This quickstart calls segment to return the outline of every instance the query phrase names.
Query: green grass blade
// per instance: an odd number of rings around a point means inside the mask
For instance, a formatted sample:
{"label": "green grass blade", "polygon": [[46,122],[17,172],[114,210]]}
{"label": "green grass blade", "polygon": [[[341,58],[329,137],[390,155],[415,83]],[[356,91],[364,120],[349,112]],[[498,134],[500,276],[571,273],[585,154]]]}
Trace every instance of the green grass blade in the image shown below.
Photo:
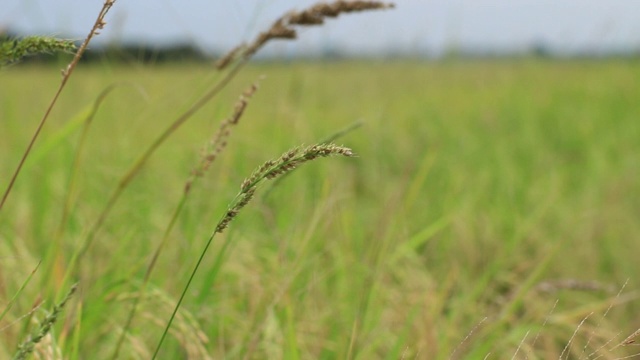
{"label": "green grass blade", "polygon": [[0,321],[3,319],[11,308],[27,285],[31,280],[33,276],[37,271],[41,263],[40,261],[36,266],[22,283],[18,290],[17,291],[9,301],[6,306],[4,310],[0,314]]}

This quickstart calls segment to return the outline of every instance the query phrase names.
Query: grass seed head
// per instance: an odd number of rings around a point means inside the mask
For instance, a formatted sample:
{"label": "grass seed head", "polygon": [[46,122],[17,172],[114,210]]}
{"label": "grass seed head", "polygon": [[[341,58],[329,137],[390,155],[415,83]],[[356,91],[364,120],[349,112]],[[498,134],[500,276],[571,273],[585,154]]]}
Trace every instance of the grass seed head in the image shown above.
{"label": "grass seed head", "polygon": [[226,147],[228,143],[227,140],[231,133],[232,126],[237,125],[245,110],[248,105],[250,99],[258,89],[258,85],[255,83],[249,86],[240,96],[235,105],[232,114],[222,122],[218,130],[205,147],[201,151],[201,158],[197,166],[191,171],[191,175],[184,187],[184,192],[189,192],[195,179],[203,176],[218,156]]}
{"label": "grass seed head", "polygon": [[307,26],[322,25],[325,18],[334,18],[338,16],[342,13],[347,13],[371,10],[393,8],[393,4],[376,1],[338,1],[331,3],[320,3],[315,5],[308,9],[301,12],[290,12],[287,19],[289,25],[296,25]]}
{"label": "grass seed head", "polygon": [[221,233],[237,215],[243,207],[247,205],[254,196],[258,184],[264,180],[270,180],[286,173],[290,172],[304,163],[315,159],[319,157],[325,157],[333,155],[339,155],[349,157],[354,156],[351,149],[333,144],[319,144],[302,148],[302,147],[294,148],[284,153],[281,157],[276,160],[271,160],[267,161],[256,169],[251,176],[243,181],[240,192],[227,211],[225,215],[216,227],[215,233]]}
{"label": "grass seed head", "polygon": [[54,306],[52,312],[44,318],[40,324],[38,331],[27,339],[26,341],[19,345],[18,350],[14,357],[14,360],[22,359],[26,359],[29,354],[33,352],[36,346],[50,331],[53,326],[56,322],[60,313],[61,313],[66,304],[76,291],[78,284],[74,284],[62,301]]}
{"label": "grass seed head", "polygon": [[324,24],[325,18],[334,18],[338,16],[342,13],[347,13],[381,9],[393,8],[395,4],[376,1],[337,1],[330,3],[319,3],[303,11],[290,11],[276,20],[268,30],[260,33],[253,42],[247,46],[241,45],[236,47],[231,51],[220,59],[216,64],[218,69],[222,69],[229,65],[233,60],[240,58],[247,59],[253,55],[268,42],[275,39],[292,40],[297,38],[297,33],[293,26],[312,26]]}
{"label": "grass seed head", "polygon": [[19,39],[12,39],[0,41],[0,65],[4,65],[16,62],[25,57],[38,54],[48,54],[56,52],[64,52],[71,53],[77,48],[72,40],[59,39],[51,37],[41,36],[30,36]]}

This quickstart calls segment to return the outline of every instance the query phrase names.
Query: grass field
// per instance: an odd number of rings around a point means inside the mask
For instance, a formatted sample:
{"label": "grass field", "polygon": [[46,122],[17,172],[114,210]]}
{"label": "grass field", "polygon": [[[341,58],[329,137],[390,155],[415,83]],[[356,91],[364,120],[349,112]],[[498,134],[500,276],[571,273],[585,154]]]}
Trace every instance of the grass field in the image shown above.
{"label": "grass field", "polygon": [[[224,151],[192,191],[162,252],[121,349],[120,358],[149,359],[193,266],[226,207],[255,167],[299,144],[313,144],[359,121],[363,125],[335,141],[353,149],[358,157],[320,159],[258,189],[255,199],[212,244],[175,320],[160,359],[483,359],[523,358],[534,359],[612,359],[639,353],[636,346],[616,346],[639,327],[640,201],[640,63],[633,61],[550,61],[516,60],[427,63],[413,62],[257,63],[246,68],[220,96],[200,110],[159,149],[115,206],[71,275],[80,285],[37,350],[41,359],[110,359],[151,259],[182,197],[184,186],[203,146],[229,114],[244,87],[259,80],[259,87]],[[120,178],[160,132],[191,105],[220,75],[205,65],[125,66],[106,63],[79,67],[59,101],[0,216],[0,301],[4,306],[19,295],[0,323],[0,358],[8,358],[70,288],[64,273]],[[17,66],[0,71],[0,186],[3,190],[60,81],[59,67]],[[85,112],[107,86],[119,83],[105,99],[92,122],[78,165],[73,166]],[[68,218],[61,220],[68,193],[72,200]],[[77,182],[70,186],[73,171],[78,171]]]}

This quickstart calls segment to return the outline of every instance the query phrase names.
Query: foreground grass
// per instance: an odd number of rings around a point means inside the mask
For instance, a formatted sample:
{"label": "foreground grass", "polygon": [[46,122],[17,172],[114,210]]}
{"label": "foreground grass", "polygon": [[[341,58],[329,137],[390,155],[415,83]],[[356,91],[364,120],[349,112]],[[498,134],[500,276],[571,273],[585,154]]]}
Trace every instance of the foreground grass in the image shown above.
{"label": "foreground grass", "polygon": [[[198,358],[427,358],[431,359],[503,357],[557,358],[578,330],[567,351],[572,358],[624,356],[629,348],[611,349],[636,328],[639,241],[640,185],[637,180],[640,161],[640,108],[635,97],[640,90],[640,65],[632,62],[549,62],[523,61],[430,64],[404,63],[262,64],[247,68],[219,101],[206,107],[159,151],[117,206],[80,265],[79,291],[45,346],[70,358],[109,358],[145,268],[176,205],[200,147],[229,112],[240,90],[263,74],[267,75],[223,155],[194,193],[158,263],[148,293],[125,345],[127,356],[147,358],[160,335],[185,280],[215,224],[243,180],[255,166],[300,143],[313,143],[359,119],[365,126],[341,139],[360,157],[301,169],[261,195],[214,245],[178,317],[162,355]],[[186,66],[139,68],[108,65],[77,69],[0,218],[2,302],[8,301],[48,251],[60,217],[78,131],[61,137],[61,130],[111,83],[124,82],[106,100],[93,122],[71,218],[65,226],[62,255],[69,256],[96,217],[117,180],[148,143],[215,78],[209,68]],[[55,68],[15,67],[0,73],[0,174],[10,174],[59,77]],[[68,257],[43,263],[2,324],[1,358],[11,356],[32,321],[30,316],[4,329],[40,301],[55,302]],[[574,279],[568,286],[548,281]],[[220,264],[216,255],[229,243]],[[31,316],[39,319],[45,316],[37,310]]]}

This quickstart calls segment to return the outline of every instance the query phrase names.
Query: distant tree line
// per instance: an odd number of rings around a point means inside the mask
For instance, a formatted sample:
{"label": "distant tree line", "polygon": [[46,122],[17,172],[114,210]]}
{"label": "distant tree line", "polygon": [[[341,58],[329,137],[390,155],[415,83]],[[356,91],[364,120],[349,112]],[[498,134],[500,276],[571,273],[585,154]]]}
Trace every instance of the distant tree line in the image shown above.
{"label": "distant tree line", "polygon": [[84,62],[93,62],[106,60],[124,62],[160,63],[184,61],[195,62],[202,62],[211,60],[212,56],[204,53],[193,44],[178,44],[163,46],[151,46],[143,44],[134,44],[114,45],[92,49],[88,49],[84,56]]}
{"label": "distant tree line", "polygon": [[[209,62],[224,54],[224,52],[214,53],[206,53],[192,43],[185,42],[166,45],[153,45],[146,43],[128,43],[89,47],[80,61],[87,62],[98,62],[107,61],[112,62],[156,64],[174,62]],[[479,47],[454,47],[449,49],[443,54],[436,55],[416,49],[415,54],[401,49],[376,56],[377,58],[392,59],[405,59],[409,58],[422,59],[491,59],[524,57],[533,58],[609,58],[613,57],[637,59],[640,55],[640,50],[628,49],[601,52],[589,51],[576,51],[569,53],[549,46],[543,42],[536,42],[523,51],[495,50]],[[309,60],[341,60],[353,57],[346,54],[337,49],[329,47],[319,53],[311,54],[298,54],[294,58]],[[51,54],[46,52],[24,57],[21,61],[23,63],[68,61],[72,52]],[[23,38],[13,32],[0,32],[0,44],[8,40]],[[269,60],[269,56],[261,58]],[[275,56],[279,61],[283,58]],[[288,59],[291,57],[283,56]]]}

